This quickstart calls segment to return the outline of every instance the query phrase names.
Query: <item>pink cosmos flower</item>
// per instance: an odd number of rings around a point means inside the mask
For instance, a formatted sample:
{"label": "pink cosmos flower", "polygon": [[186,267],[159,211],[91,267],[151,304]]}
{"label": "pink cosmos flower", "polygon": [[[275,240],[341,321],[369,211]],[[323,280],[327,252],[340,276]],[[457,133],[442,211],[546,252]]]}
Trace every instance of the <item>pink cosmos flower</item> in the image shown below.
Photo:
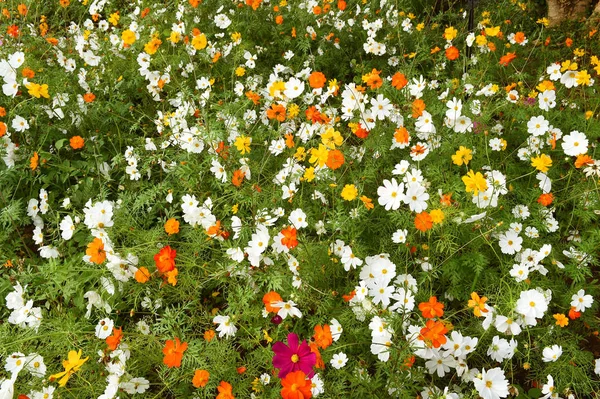
{"label": "pink cosmos flower", "polygon": [[280,378],[284,378],[288,373],[300,370],[304,372],[310,379],[314,374],[313,368],[316,363],[316,354],[312,352],[305,339],[299,345],[299,337],[294,333],[290,333],[287,338],[289,347],[282,342],[277,342],[271,347],[275,353],[273,360],[273,367],[280,369],[278,376]]}

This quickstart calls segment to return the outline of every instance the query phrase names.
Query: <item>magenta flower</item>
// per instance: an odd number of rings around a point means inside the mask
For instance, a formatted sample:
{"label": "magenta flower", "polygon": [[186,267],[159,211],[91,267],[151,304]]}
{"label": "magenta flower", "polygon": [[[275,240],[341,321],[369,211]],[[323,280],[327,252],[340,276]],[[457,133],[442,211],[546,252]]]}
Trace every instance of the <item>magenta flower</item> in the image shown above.
{"label": "magenta flower", "polygon": [[298,336],[294,333],[290,333],[287,338],[289,347],[282,342],[277,342],[271,347],[275,353],[273,360],[273,367],[280,369],[278,376],[280,378],[284,378],[288,373],[300,370],[306,374],[309,379],[315,374],[313,368],[316,363],[316,354],[312,352],[305,339],[300,345]]}

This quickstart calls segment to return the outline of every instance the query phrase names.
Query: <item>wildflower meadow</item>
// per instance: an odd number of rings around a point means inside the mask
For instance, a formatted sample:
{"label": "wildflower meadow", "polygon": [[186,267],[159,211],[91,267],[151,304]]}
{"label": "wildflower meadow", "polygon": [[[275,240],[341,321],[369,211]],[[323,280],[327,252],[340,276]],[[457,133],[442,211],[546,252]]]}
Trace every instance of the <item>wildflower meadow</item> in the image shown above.
{"label": "wildflower meadow", "polygon": [[[600,390],[600,260],[600,18],[589,0],[585,15],[569,10],[559,22],[550,17],[544,0],[128,0],[1,0],[0,23],[0,399],[343,398],[499,399],[598,398]],[[552,1],[552,14],[569,3]]]}

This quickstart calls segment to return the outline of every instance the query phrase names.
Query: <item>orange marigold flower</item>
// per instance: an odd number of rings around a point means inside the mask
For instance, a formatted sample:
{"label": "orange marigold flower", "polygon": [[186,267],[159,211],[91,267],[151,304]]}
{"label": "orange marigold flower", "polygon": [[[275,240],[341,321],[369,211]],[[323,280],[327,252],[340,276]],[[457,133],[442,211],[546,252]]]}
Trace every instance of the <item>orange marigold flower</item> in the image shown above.
{"label": "orange marigold flower", "polygon": [[284,19],[282,15],[277,15],[275,19],[275,23],[279,25],[281,25],[282,24]]}
{"label": "orange marigold flower", "polygon": [[292,249],[296,247],[298,244],[297,235],[297,231],[295,227],[289,226],[281,231],[282,235],[285,236],[281,239],[281,243],[287,247],[288,249]]}
{"label": "orange marigold flower", "polygon": [[555,324],[561,327],[566,327],[569,323],[568,318],[563,314],[562,314],[558,313],[560,314],[555,314],[554,313],[553,318],[557,319]]}
{"label": "orange marigold flower", "polygon": [[340,168],[344,163],[345,161],[344,156],[342,152],[338,150],[330,150],[328,153],[327,159],[326,163],[327,167],[333,170]]}
{"label": "orange marigold flower", "polygon": [[165,346],[162,351],[164,355],[163,362],[166,366],[170,368],[175,367],[180,367],[183,355],[183,353],[187,350],[188,346],[187,342],[181,343],[180,338],[175,338],[175,340],[167,340]]}
{"label": "orange marigold flower", "polygon": [[232,184],[237,187],[240,187],[244,179],[245,175],[245,174],[240,168],[233,173],[232,182]]}
{"label": "orange marigold flower", "polygon": [[35,72],[31,69],[27,67],[25,67],[22,71],[22,76],[29,79],[33,79],[35,76]]}
{"label": "orange marigold flower", "polygon": [[468,302],[468,307],[470,308],[474,308],[474,312],[475,316],[480,317],[482,316],[482,312],[487,314],[488,310],[485,307],[485,302],[486,302],[488,298],[484,296],[485,297],[479,297],[479,296],[476,292],[472,292],[471,294],[471,298]]}
{"label": "orange marigold flower", "polygon": [[6,116],[6,109],[4,107],[0,107],[0,117],[2,117]]}
{"label": "orange marigold flower", "polygon": [[394,136],[393,136],[396,143],[401,144],[408,144],[409,142],[410,136],[408,130],[403,126],[395,130]]}
{"label": "orange marigold flower", "polygon": [[215,332],[213,329],[209,329],[204,332],[203,336],[205,340],[205,341],[210,342],[215,336]]}
{"label": "orange marigold flower", "polygon": [[39,156],[37,152],[34,152],[33,156],[30,159],[30,169],[33,170],[37,169],[38,166]]}
{"label": "orange marigold flower", "polygon": [[576,311],[574,307],[571,307],[568,313],[569,318],[572,320],[578,319],[581,315],[581,313],[582,312]]}
{"label": "orange marigold flower", "polygon": [[[586,154],[580,154],[582,155],[578,155],[574,165],[578,169],[584,166],[591,165],[595,162],[594,161],[593,158]],[[0,137],[2,136],[1,129],[0,130]]]}
{"label": "orange marigold flower", "polygon": [[270,313],[277,313],[280,309],[280,307],[274,307],[273,304],[278,302],[282,302],[282,297],[278,293],[274,291],[270,291],[263,296],[262,301],[264,303],[266,311]]}
{"label": "orange marigold flower", "polygon": [[286,117],[286,109],[283,105],[279,104],[273,104],[272,103],[271,108],[267,109],[267,116],[270,120],[275,119],[280,122],[284,122]]}
{"label": "orange marigold flower", "polygon": [[83,98],[86,103],[90,103],[94,101],[96,97],[95,94],[91,93],[86,93],[83,97]]}
{"label": "orange marigold flower", "polygon": [[451,46],[447,48],[445,52],[445,55],[447,59],[452,61],[458,59],[460,54],[459,49],[454,46]]}
{"label": "orange marigold flower", "polygon": [[359,198],[363,203],[363,204],[366,208],[368,210],[374,209],[374,205],[371,199],[364,195],[363,195]]}
{"label": "orange marigold flower", "polygon": [[380,76],[381,71],[379,71],[374,68],[371,72],[367,74],[362,76],[362,81],[366,83],[371,89],[376,89],[382,86],[383,82],[383,81]]}
{"label": "orange marigold flower", "polygon": [[321,348],[321,349],[325,349],[331,345],[333,341],[332,342],[332,337],[331,330],[329,325],[326,324],[322,326],[317,324],[314,328],[314,332],[313,339],[317,346]]}
{"label": "orange marigold flower", "polygon": [[154,259],[156,266],[160,273],[164,273],[168,272],[174,269],[175,267],[176,250],[173,249],[169,246],[165,246],[158,252],[160,253],[155,254]]}
{"label": "orange marigold flower", "polygon": [[345,0],[338,0],[337,5],[337,6],[340,11],[344,11],[346,8],[347,4]]}
{"label": "orange marigold flower", "polygon": [[443,316],[444,312],[443,310],[444,304],[437,301],[437,299],[435,296],[431,296],[428,302],[423,302],[418,305],[419,309],[422,313],[423,317],[428,318],[434,318]]}
{"label": "orange marigold flower", "polygon": [[315,71],[314,73],[313,71],[309,77],[309,84],[311,88],[313,88],[318,89],[323,87],[326,81],[326,79],[325,75],[321,72],[319,72]]}
{"label": "orange marigold flower", "polygon": [[310,342],[309,345],[311,352],[315,354],[316,356],[316,360],[315,367],[319,369],[324,369],[325,365],[317,345],[315,342]]}
{"label": "orange marigold flower", "polygon": [[232,392],[232,386],[228,382],[222,381],[221,381],[219,386],[217,387],[218,391],[218,395],[217,395],[216,399],[235,399]]}
{"label": "orange marigold flower", "polygon": [[73,136],[72,138],[71,136],[69,143],[72,149],[76,150],[79,149],[83,148],[84,146],[85,141],[84,140],[81,136]]}
{"label": "orange marigold flower", "polygon": [[283,399],[308,399],[312,397],[311,387],[312,385],[311,381],[307,379],[306,375],[303,371],[300,370],[288,373],[281,381],[282,386],[281,395]]}
{"label": "orange marigold flower", "polygon": [[258,105],[260,100],[260,95],[251,91],[247,91],[245,94],[247,98],[251,100],[254,104],[254,105]]}
{"label": "orange marigold flower", "polygon": [[19,4],[17,8],[18,12],[21,16],[26,16],[28,12],[28,9],[26,5],[21,3],[22,4]]}
{"label": "orange marigold flower", "polygon": [[424,110],[426,109],[426,105],[424,101],[420,99],[417,99],[413,101],[412,106],[412,117],[416,119],[422,115]]}
{"label": "orange marigold flower", "polygon": [[537,201],[541,205],[546,207],[552,204],[554,197],[552,193],[545,193],[540,195]]}
{"label": "orange marigold flower", "polygon": [[420,330],[419,340],[425,341],[426,344],[431,347],[438,348],[442,345],[446,343],[447,339],[445,335],[448,331],[444,323],[441,321],[428,320],[425,327]]}
{"label": "orange marigold flower", "polygon": [[416,228],[422,232],[425,232],[432,228],[433,224],[433,221],[429,213],[425,211],[423,211],[415,216],[415,220],[414,222],[415,228]]}
{"label": "orange marigold flower", "polygon": [[149,270],[145,267],[141,266],[143,267],[138,268],[134,276],[136,281],[143,284],[150,280],[150,274]]}
{"label": "orange marigold flower", "polygon": [[399,90],[403,88],[408,84],[408,80],[406,79],[405,75],[399,72],[397,72],[392,76],[392,80],[391,83],[393,87]]}
{"label": "orange marigold flower", "polygon": [[196,370],[194,375],[192,381],[193,386],[196,388],[204,387],[208,383],[210,375],[208,371],[203,369],[199,369],[197,370]]}
{"label": "orange marigold flower", "polygon": [[514,36],[514,39],[516,43],[520,44],[524,42],[526,38],[524,33],[520,31],[518,32],[516,32]]}
{"label": "orange marigold flower", "polygon": [[164,274],[163,279],[167,278],[166,279],[166,282],[171,285],[174,286],[177,284],[177,280],[178,270],[176,267],[171,270],[165,273]]}
{"label": "orange marigold flower", "polygon": [[179,231],[179,222],[174,218],[169,218],[165,223],[164,228],[166,233],[170,235],[177,234]]}
{"label": "orange marigold flower", "polygon": [[567,38],[565,41],[565,45],[568,47],[571,47],[573,43],[573,40],[571,38]]}
{"label": "orange marigold flower", "polygon": [[413,366],[416,359],[414,355],[411,355],[405,359],[402,365],[402,366],[406,368],[410,368]]}
{"label": "orange marigold flower", "polygon": [[516,53],[508,53],[503,56],[500,59],[499,63],[503,66],[508,66],[513,60],[517,58]]}
{"label": "orange marigold flower", "polygon": [[106,341],[108,348],[112,351],[116,350],[120,343],[123,335],[122,332],[122,327],[120,328],[114,328],[113,331],[112,335],[106,338]]}
{"label": "orange marigold flower", "polygon": [[86,254],[90,257],[90,261],[96,264],[102,264],[106,258],[106,254],[104,250],[104,245],[101,239],[95,237],[92,242],[87,245]]}

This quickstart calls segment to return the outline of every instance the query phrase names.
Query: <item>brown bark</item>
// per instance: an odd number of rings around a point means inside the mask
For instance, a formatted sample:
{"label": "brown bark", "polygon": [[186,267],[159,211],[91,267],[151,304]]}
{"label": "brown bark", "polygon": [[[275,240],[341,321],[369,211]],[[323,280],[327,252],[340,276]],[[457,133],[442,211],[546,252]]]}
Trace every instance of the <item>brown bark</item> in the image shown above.
{"label": "brown bark", "polygon": [[[548,17],[551,26],[555,26],[566,20],[572,20],[586,16],[587,11],[591,4],[592,0],[547,0],[548,10]],[[596,6],[596,11],[600,12],[600,4]]]}
{"label": "brown bark", "polygon": [[599,16],[600,14],[600,2],[598,2],[595,7],[593,13],[593,15]]}

